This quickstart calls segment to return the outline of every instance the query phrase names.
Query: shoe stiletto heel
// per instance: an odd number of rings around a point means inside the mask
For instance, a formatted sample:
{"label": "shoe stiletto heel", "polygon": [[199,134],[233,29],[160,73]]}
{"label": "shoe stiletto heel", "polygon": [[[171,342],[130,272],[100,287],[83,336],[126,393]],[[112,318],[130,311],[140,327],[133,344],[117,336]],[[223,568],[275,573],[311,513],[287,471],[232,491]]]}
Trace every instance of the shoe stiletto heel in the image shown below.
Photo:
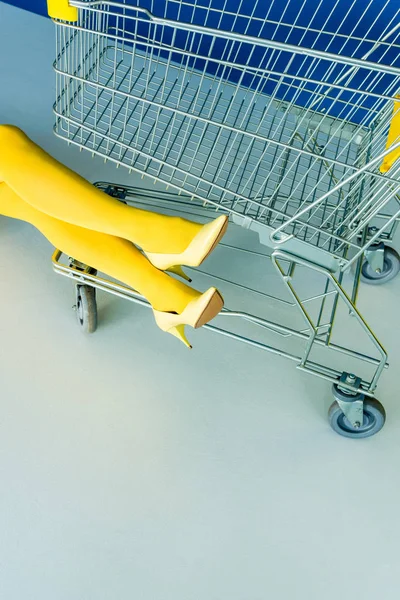
{"label": "shoe stiletto heel", "polygon": [[192,279],[185,273],[180,265],[173,265],[168,268],[167,271],[177,275],[179,276],[188,282],[192,282]]}
{"label": "shoe stiletto heel", "polygon": [[189,325],[194,328],[198,328],[202,326],[218,315],[223,307],[223,298],[216,288],[212,287],[196,299],[188,303],[185,309],[180,314],[153,310],[156,322],[160,329],[173,335],[182,341],[188,348],[192,347],[186,338],[184,329],[185,325]]}
{"label": "shoe stiletto heel", "polygon": [[192,345],[189,342],[186,336],[184,330],[185,326],[186,325],[182,324],[173,327],[166,331],[169,333],[173,335],[179,339],[180,341],[184,343],[184,345],[190,349],[192,349]]}

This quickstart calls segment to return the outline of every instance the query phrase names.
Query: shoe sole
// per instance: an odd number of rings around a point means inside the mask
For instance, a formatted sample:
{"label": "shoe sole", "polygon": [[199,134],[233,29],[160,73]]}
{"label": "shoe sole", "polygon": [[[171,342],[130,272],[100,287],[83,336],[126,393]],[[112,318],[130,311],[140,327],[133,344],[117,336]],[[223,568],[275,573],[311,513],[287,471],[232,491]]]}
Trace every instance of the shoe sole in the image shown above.
{"label": "shoe sole", "polygon": [[217,316],[222,309],[224,304],[224,301],[220,293],[216,290],[213,294],[208,303],[203,310],[193,328],[199,328],[207,323]]}

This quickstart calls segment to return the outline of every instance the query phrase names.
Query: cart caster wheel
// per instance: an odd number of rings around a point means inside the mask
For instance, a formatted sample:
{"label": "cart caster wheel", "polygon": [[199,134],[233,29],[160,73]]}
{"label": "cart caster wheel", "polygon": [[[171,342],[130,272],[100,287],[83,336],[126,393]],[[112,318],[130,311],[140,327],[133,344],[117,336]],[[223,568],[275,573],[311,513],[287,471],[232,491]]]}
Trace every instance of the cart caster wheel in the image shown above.
{"label": "cart caster wheel", "polygon": [[398,273],[400,269],[400,256],[394,249],[388,246],[385,246],[384,251],[384,263],[383,270],[379,273],[373,270],[367,259],[363,264],[361,272],[361,281],[371,285],[381,285],[393,279]]}
{"label": "cart caster wheel", "polygon": [[94,333],[97,328],[97,314],[96,291],[93,287],[86,285],[76,285],[76,312],[79,325],[84,333]]}
{"label": "cart caster wheel", "polygon": [[337,433],[343,436],[353,438],[364,438],[372,436],[381,430],[385,422],[386,416],[385,410],[383,406],[378,400],[365,397],[363,406],[364,412],[364,417],[362,425],[356,428],[352,426],[340,408],[336,400],[330,407],[328,413],[329,422],[333,430]]}

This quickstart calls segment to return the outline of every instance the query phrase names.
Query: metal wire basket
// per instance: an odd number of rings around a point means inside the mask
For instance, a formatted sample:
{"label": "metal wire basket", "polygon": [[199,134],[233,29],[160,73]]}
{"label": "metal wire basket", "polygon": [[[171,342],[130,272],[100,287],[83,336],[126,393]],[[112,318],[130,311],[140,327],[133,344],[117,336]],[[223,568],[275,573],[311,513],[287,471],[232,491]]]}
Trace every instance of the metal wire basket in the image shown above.
{"label": "metal wire basket", "polygon": [[385,156],[400,148],[400,139],[385,151],[388,126],[391,122],[395,97],[400,87],[400,27],[395,12],[388,2],[378,12],[356,0],[346,9],[347,28],[331,29],[341,2],[327,12],[327,3],[321,2],[310,21],[310,2],[303,1],[294,21],[287,3],[279,9],[276,3],[225,2],[222,8],[215,8],[216,2],[189,3],[173,0],[157,3],[140,0],[134,7],[127,2],[70,2],[79,9],[78,23],[57,22],[57,58],[54,64],[57,74],[56,133],[69,141],[230,212],[238,222],[258,231],[265,243],[275,247],[284,244],[289,251],[292,236],[320,250],[312,255],[316,261],[334,268],[347,268],[348,259],[334,263],[325,253],[347,259],[349,247],[354,247],[352,262],[363,252],[358,239],[367,225],[392,201],[396,204],[375,234],[375,240],[400,215],[398,164],[387,175],[378,171]]}

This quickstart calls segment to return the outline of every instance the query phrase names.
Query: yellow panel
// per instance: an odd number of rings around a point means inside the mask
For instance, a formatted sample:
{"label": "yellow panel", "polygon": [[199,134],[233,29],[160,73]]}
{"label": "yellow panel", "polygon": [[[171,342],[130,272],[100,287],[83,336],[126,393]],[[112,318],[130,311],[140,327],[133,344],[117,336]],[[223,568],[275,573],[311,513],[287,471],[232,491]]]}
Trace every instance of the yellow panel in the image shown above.
{"label": "yellow panel", "polygon": [[48,13],[50,17],[61,20],[70,21],[78,21],[78,9],[69,5],[68,0],[47,0]]}
{"label": "yellow panel", "polygon": [[[400,142],[400,100],[396,100],[394,103],[394,108],[386,145],[386,149],[388,149],[396,142]],[[398,148],[386,155],[380,168],[381,173],[386,173],[400,156],[400,148]]]}

